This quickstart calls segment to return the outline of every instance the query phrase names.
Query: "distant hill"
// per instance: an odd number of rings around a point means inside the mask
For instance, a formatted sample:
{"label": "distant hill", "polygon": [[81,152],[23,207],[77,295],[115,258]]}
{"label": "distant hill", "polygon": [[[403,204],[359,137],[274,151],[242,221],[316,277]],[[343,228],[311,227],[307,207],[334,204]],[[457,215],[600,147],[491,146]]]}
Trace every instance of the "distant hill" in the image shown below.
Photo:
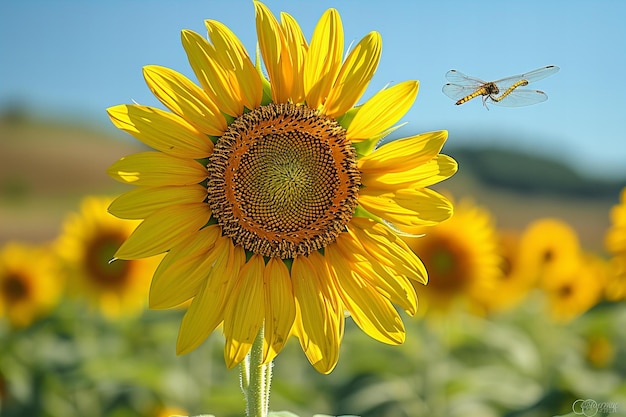
{"label": "distant hill", "polygon": [[482,148],[457,148],[451,147],[448,151],[458,162],[463,175],[473,175],[486,186],[498,188],[503,188],[525,194],[533,193],[577,196],[581,198],[614,198],[626,184],[626,179],[616,180],[601,180],[584,177],[565,164],[542,156],[523,153],[504,149]]}
{"label": "distant hill", "polygon": [[106,194],[115,195],[130,188],[109,178],[105,171],[107,167],[123,156],[144,149],[134,140],[124,140],[100,129],[62,122],[44,122],[32,119],[22,113],[0,118],[0,243],[12,239],[23,239],[31,241],[40,241],[53,238],[58,231],[63,218],[69,210],[76,210],[82,196],[89,194]]}

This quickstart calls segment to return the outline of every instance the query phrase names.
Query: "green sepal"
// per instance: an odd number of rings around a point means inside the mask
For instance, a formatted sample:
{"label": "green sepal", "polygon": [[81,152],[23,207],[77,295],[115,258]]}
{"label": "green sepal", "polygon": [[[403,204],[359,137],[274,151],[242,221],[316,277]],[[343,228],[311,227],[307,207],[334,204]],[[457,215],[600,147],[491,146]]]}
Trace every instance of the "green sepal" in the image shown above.
{"label": "green sepal", "polygon": [[383,219],[371,213],[358,204],[354,212],[353,216],[357,217],[366,218],[373,220],[379,223],[383,223]]}
{"label": "green sepal", "polygon": [[287,266],[289,273],[291,273],[291,271],[293,263],[293,258],[285,258],[287,259],[282,259],[283,263]]}
{"label": "green sepal", "polygon": [[360,105],[349,110],[344,114],[336,118],[336,120],[339,124],[341,126],[345,129],[347,130],[353,120],[355,116],[358,112],[360,108]]}
{"label": "green sepal", "polygon": [[261,62],[259,45],[257,43],[256,52],[255,63],[255,67],[261,79],[262,83],[263,94],[261,102],[261,106],[267,105],[272,102],[271,85],[264,75],[261,66]]}
{"label": "green sepal", "polygon": [[371,153],[375,150],[377,146],[381,146],[381,140],[407,123],[403,123],[392,127],[386,130],[380,134],[376,136],[360,142],[353,143],[353,147],[354,147],[357,153],[357,158],[365,156]]}
{"label": "green sepal", "polygon": [[375,137],[370,139],[365,140],[358,142],[353,142],[352,144],[357,154],[357,159],[358,159],[371,153],[375,148],[378,141]]}
{"label": "green sepal", "polygon": [[[226,120],[227,126],[230,126],[235,119],[235,117],[224,113],[222,113]],[[216,143],[217,143],[217,141],[213,142]]]}

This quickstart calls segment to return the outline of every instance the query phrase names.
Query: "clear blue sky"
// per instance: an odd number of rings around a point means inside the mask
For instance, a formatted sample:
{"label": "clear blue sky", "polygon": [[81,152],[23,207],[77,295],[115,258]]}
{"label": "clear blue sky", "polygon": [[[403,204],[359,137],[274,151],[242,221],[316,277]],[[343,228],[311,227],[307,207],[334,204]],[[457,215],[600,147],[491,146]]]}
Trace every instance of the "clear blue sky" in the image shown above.
{"label": "clear blue sky", "polygon": [[[586,173],[602,176],[626,175],[626,85],[623,74],[626,69],[626,1],[554,1],[528,0],[524,2],[500,1],[299,1],[273,0],[265,2],[275,14],[286,10],[299,21],[308,39],[316,22],[327,7],[337,7],[343,20],[347,46],[374,29],[383,37],[382,61],[366,96],[390,83],[411,79],[420,79],[420,92],[415,105],[404,119],[409,124],[401,131],[406,134],[437,129],[450,130],[450,144],[467,145],[467,132],[477,141],[561,158]],[[0,104],[18,100],[49,116],[79,117],[93,123],[110,126],[104,110],[107,106],[134,101],[152,105],[158,104],[143,82],[141,67],[148,64],[165,65],[193,77],[180,43],[180,30],[185,28],[204,33],[203,19],[211,18],[225,23],[238,35],[251,54],[256,44],[253,1],[141,1],[117,0],[99,1],[3,0],[0,4]],[[491,107],[487,112],[478,101],[456,106],[441,91],[446,71],[453,68],[482,79],[491,80],[532,70],[550,64],[561,66],[560,73],[531,85],[548,93],[548,102],[522,108]]]}

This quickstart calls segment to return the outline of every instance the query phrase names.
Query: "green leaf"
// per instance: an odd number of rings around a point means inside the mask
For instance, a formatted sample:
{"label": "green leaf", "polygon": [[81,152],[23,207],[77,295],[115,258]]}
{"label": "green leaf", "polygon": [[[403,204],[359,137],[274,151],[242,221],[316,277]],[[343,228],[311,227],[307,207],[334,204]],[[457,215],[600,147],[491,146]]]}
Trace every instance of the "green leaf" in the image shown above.
{"label": "green leaf", "polygon": [[295,414],[291,412],[287,411],[271,411],[270,413],[269,411],[268,417],[300,417]]}
{"label": "green leaf", "polygon": [[351,415],[333,416],[327,415],[326,415],[317,414],[312,417],[359,417],[361,416]]}

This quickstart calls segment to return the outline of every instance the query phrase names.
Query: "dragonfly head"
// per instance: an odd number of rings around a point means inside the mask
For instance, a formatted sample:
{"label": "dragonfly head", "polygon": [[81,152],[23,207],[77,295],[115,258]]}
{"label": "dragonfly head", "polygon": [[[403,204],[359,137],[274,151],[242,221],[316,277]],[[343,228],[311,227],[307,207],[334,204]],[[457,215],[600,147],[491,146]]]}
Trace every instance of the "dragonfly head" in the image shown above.
{"label": "dragonfly head", "polygon": [[495,95],[499,94],[499,89],[497,85],[493,82],[489,82],[484,84],[484,87],[488,95]]}

